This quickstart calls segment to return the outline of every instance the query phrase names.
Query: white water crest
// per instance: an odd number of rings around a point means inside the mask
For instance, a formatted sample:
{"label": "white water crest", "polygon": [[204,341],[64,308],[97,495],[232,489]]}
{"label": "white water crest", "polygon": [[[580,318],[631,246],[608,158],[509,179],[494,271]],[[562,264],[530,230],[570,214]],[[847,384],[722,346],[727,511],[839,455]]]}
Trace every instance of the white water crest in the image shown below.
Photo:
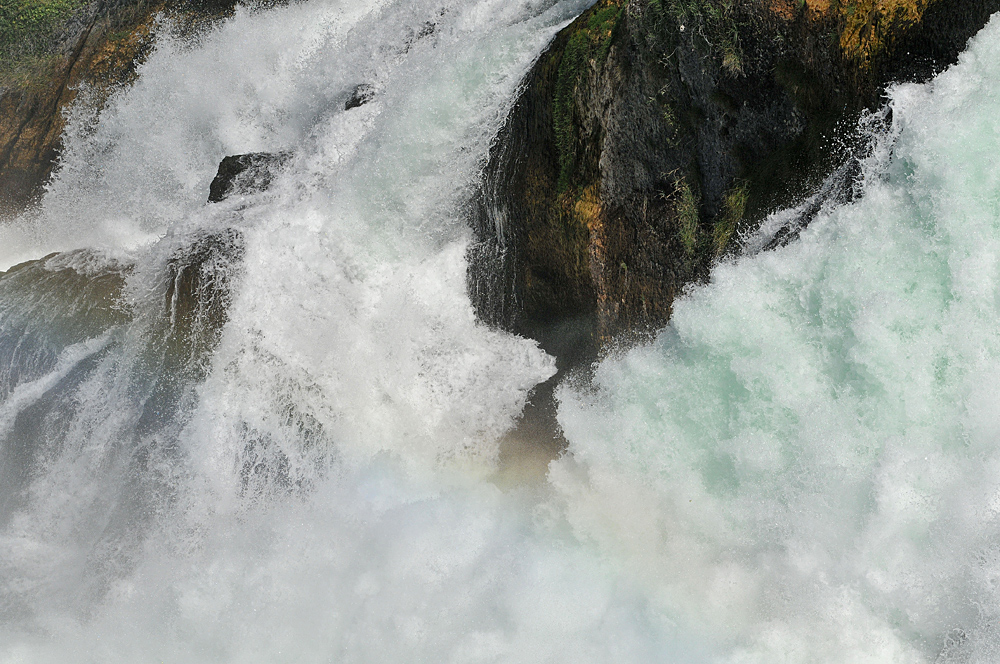
{"label": "white water crest", "polygon": [[[162,36],[133,87],[121,90],[99,114],[81,103],[70,120],[62,166],[39,211],[0,231],[4,264],[75,249],[0,276],[0,662],[996,662],[1000,557],[1000,168],[1000,23],[993,21],[956,66],[927,85],[892,90],[893,127],[878,139],[858,202],[820,214],[789,246],[716,266],[711,284],[689,292],[656,342],[604,360],[588,382],[561,386],[559,417],[570,445],[541,485],[497,488],[497,448],[534,386],[554,373],[553,361],[530,342],[477,324],[466,291],[466,203],[521,78],[552,36],[588,3],[483,0],[348,2],[309,0],[258,13],[244,10],[197,39]],[[255,150],[292,154],[268,191],[204,203],[221,157]],[[357,84],[374,87],[371,103],[343,109]],[[202,297],[196,307],[177,294],[185,287]]]}

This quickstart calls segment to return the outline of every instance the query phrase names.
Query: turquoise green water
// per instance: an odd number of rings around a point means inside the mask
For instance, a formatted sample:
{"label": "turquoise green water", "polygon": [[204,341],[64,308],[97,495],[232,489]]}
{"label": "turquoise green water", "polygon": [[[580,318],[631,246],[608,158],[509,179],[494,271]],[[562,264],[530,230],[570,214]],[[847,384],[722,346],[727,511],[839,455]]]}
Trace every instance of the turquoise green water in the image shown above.
{"label": "turquoise green water", "polygon": [[[892,127],[876,136],[857,202],[822,214],[789,246],[718,265],[710,282],[678,301],[673,322],[653,343],[606,358],[591,376],[559,387],[559,417],[570,447],[535,484],[497,476],[498,450],[532,390],[555,366],[536,344],[478,323],[467,293],[467,202],[521,78],[554,34],[587,5],[582,1],[432,0],[305,0],[257,13],[244,11],[193,41],[163,34],[134,86],[118,91],[99,115],[81,104],[69,120],[62,166],[36,213],[0,230],[0,265],[76,249],[0,276],[0,438],[0,664],[154,662],[424,662],[994,664],[1000,655],[1000,23],[994,20],[956,66],[927,85],[892,90]],[[294,154],[269,190],[206,206],[208,186],[224,154],[285,149]],[[173,296],[200,274],[206,317]],[[375,99],[349,111],[344,103],[358,82],[374,85]],[[516,471],[538,460],[507,459]]]}
{"label": "turquoise green water", "polygon": [[602,363],[591,386],[561,391],[560,419],[571,442],[569,453],[550,473],[577,533],[619,556],[697,631],[723,638],[734,650],[725,661],[931,661],[951,642],[942,661],[996,661],[1000,536],[1000,129],[1000,25],[993,21],[956,66],[926,86],[902,86],[892,91],[893,126],[867,167],[864,197],[856,203],[821,215],[793,245],[716,267],[710,284],[679,301],[671,325],[651,344]]}

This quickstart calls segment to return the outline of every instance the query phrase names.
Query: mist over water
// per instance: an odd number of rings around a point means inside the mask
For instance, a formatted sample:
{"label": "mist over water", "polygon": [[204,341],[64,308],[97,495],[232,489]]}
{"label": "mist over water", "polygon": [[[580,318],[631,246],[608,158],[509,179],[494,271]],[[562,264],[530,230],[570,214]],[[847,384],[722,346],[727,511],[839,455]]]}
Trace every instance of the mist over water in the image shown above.
{"label": "mist over water", "polygon": [[[0,230],[3,263],[69,252],[0,276],[0,662],[910,662],[995,662],[1000,648],[1000,297],[1000,24],[993,20],[957,65],[927,85],[892,90],[892,127],[877,134],[856,203],[824,211],[788,246],[716,266],[711,284],[689,292],[655,342],[606,358],[593,375],[559,388],[559,419],[570,445],[543,482],[510,487],[495,478],[499,441],[555,364],[534,343],[478,325],[466,292],[466,254],[471,236],[462,211],[522,76],[551,37],[587,2],[342,2],[311,0],[264,12],[244,11],[195,40],[162,35],[134,87],[119,91],[99,115],[83,102],[75,108],[60,169],[39,210]],[[222,156],[261,150],[293,153],[269,191],[204,204]],[[189,312],[176,293],[197,256],[204,302]],[[361,82],[376,90],[371,103],[345,111],[344,102]]]}

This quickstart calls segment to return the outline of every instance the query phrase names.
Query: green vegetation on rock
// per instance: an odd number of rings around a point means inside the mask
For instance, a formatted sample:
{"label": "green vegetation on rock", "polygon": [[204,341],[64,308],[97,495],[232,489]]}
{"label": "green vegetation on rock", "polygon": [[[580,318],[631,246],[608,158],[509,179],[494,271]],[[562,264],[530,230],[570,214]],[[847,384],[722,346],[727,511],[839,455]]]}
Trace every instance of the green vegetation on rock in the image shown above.
{"label": "green vegetation on rock", "polygon": [[573,94],[588,54],[588,40],[583,32],[572,35],[563,54],[559,69],[553,106],[553,123],[560,168],[558,184],[559,192],[568,188],[576,160],[575,139],[573,115]]}
{"label": "green vegetation on rock", "polygon": [[649,6],[658,23],[662,23],[663,19],[669,19],[670,30],[691,31],[702,39],[712,53],[718,57],[723,69],[733,75],[743,74],[744,57],[740,41],[740,28],[735,18],[736,0],[649,0]]}
{"label": "green vegetation on rock", "polygon": [[680,237],[685,252],[688,257],[694,256],[698,248],[699,236],[699,213],[700,201],[685,177],[678,181],[676,211]]}
{"label": "green vegetation on rock", "polygon": [[749,187],[746,182],[740,181],[724,195],[723,202],[723,212],[716,221],[713,231],[713,241],[716,256],[724,253],[735,231],[742,220],[746,211],[749,192]]}
{"label": "green vegetation on rock", "polygon": [[570,186],[576,166],[576,144],[574,128],[574,94],[585,73],[587,67],[592,60],[601,65],[607,58],[621,12],[620,4],[604,2],[596,5],[587,19],[568,39],[558,70],[553,101],[553,126],[559,158],[558,191],[563,192]]}
{"label": "green vegetation on rock", "polygon": [[76,9],[85,4],[85,0],[0,0],[0,79],[7,79],[21,76],[39,66],[44,60],[56,32]]}

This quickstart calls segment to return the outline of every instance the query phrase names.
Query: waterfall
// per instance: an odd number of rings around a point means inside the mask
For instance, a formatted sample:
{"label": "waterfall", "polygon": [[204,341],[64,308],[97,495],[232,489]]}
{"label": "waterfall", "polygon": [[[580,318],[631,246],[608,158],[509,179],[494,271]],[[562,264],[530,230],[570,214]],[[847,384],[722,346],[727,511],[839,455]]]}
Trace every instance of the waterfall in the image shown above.
{"label": "waterfall", "polygon": [[[1000,647],[996,587],[1000,572],[1000,223],[1000,22],[992,21],[955,66],[925,85],[899,85],[890,91],[891,122],[869,122],[873,146],[851,202],[819,206],[783,246],[728,259],[676,304],[673,322],[648,344],[610,354],[588,375],[568,379],[557,389],[558,417],[569,445],[541,480],[503,481],[498,474],[499,448],[535,387],[554,374],[555,362],[533,343],[477,322],[467,291],[468,202],[522,77],[556,32],[587,6],[586,0],[308,0],[265,10],[246,10],[196,36],[174,35],[166,23],[136,82],[96,109],[83,92],[70,117],[60,164],[40,206],[0,232],[0,292],[0,662],[803,662],[994,662]],[[267,188],[205,202],[221,158],[251,152],[285,153]],[[745,246],[759,250],[794,211],[778,211]]]}

